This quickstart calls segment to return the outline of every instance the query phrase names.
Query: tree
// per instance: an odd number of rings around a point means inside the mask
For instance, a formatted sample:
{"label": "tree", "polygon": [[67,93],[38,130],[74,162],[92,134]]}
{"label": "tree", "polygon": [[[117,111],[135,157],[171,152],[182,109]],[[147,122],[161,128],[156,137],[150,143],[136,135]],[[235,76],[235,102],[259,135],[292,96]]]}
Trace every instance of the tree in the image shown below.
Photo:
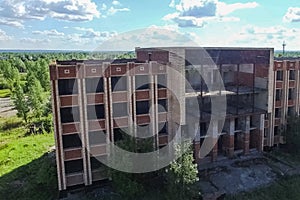
{"label": "tree", "polygon": [[[122,199],[134,199],[138,196],[142,195],[144,191],[144,189],[142,185],[137,181],[137,178],[135,174],[129,173],[124,172],[113,169],[111,169],[110,173],[111,175],[113,186],[122,197]],[[128,151],[133,152],[137,151],[136,150],[136,143],[135,138],[134,138],[130,136],[125,133],[122,134],[123,139],[122,140],[117,142],[117,145],[121,148]],[[132,161],[128,158],[124,156],[121,160],[118,160],[115,164],[122,166],[126,166],[130,167],[132,163]]]}
{"label": "tree", "polygon": [[33,112],[33,116],[37,118],[40,118],[43,112],[43,108],[45,101],[45,97],[43,93],[43,89],[40,84],[40,83],[33,75],[29,75],[29,76],[33,76],[28,78],[28,87],[28,101],[29,105]]}
{"label": "tree", "polygon": [[28,103],[19,80],[18,80],[14,83],[14,87],[12,93],[12,97],[14,105],[17,111],[17,116],[20,117],[27,123],[28,119],[29,108]]}
{"label": "tree", "polygon": [[19,73],[17,69],[10,64],[10,62],[3,60],[0,63],[0,68],[3,75],[3,77],[6,81],[10,89],[12,89],[13,85],[15,81],[18,77]]}
{"label": "tree", "polygon": [[300,117],[296,116],[293,116],[288,118],[287,129],[285,130],[286,142],[289,153],[296,154],[294,155],[299,155],[300,153]]}
{"label": "tree", "polygon": [[[189,143],[185,142],[176,147],[175,151],[175,155],[180,157],[176,160],[174,160],[166,170],[167,183],[167,187],[166,198],[171,200],[176,199],[180,199],[182,200],[187,199],[192,199],[194,196],[199,195],[198,192],[192,189],[193,185],[198,179],[198,173],[197,166],[194,162],[193,152]],[[183,150],[188,149],[185,151]]]}
{"label": "tree", "polygon": [[37,68],[37,72],[36,76],[44,90],[45,91],[49,91],[50,89],[50,78],[48,64],[45,60],[39,60],[39,61],[36,66],[38,66]]}

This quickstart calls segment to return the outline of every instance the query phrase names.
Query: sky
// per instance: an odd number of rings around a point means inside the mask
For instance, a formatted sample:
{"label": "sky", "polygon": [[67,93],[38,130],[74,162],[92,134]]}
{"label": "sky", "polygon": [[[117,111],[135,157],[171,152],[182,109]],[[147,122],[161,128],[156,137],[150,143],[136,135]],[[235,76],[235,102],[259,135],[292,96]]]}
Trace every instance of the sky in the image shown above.
{"label": "sky", "polygon": [[100,50],[132,50],[136,47],[167,46],[198,46],[207,47],[212,46],[219,47],[223,46],[234,47],[269,47],[280,51],[285,40],[287,50],[300,50],[300,5],[299,0],[275,0],[271,1],[265,0],[248,1],[243,0],[118,0],[26,0],[0,0],[0,49],[70,50],[85,50],[89,51]]}

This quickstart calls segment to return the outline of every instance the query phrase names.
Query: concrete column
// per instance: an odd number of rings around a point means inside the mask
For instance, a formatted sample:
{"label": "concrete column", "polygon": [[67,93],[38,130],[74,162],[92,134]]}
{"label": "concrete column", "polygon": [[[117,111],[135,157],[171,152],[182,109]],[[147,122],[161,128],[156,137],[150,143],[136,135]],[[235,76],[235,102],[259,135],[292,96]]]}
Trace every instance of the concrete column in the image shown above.
{"label": "concrete column", "polygon": [[200,161],[200,142],[195,142],[194,145],[194,155],[196,163],[199,163]]}
{"label": "concrete column", "polygon": [[218,154],[218,121],[213,121],[213,123],[212,121],[213,125],[212,132],[213,130],[211,141],[214,146],[211,152],[211,158],[212,162],[216,161]]}
{"label": "concrete column", "polygon": [[258,138],[258,143],[257,150],[261,152],[262,151],[263,151],[264,142],[263,144],[264,138],[264,118],[265,118],[264,114],[261,114],[260,117],[260,122],[258,135],[257,140]]}
{"label": "concrete column", "polygon": [[245,120],[247,121],[245,121],[245,125],[244,140],[244,152],[245,156],[247,154],[249,154],[249,149],[250,133],[250,116],[247,116]]}
{"label": "concrete column", "polygon": [[235,122],[234,118],[231,118],[230,120],[230,124],[228,138],[228,157],[230,157],[230,158],[234,156],[234,136],[235,126]]}

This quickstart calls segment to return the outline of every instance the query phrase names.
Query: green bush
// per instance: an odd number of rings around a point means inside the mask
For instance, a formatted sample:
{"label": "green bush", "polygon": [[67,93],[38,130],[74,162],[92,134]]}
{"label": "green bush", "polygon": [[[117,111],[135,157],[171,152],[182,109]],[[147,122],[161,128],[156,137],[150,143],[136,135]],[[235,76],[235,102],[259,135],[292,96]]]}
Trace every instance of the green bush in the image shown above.
{"label": "green bush", "polygon": [[0,125],[0,129],[6,131],[4,130],[8,130],[22,126],[23,124],[22,120],[18,119],[20,118],[15,117],[11,117],[9,118],[1,118],[4,120],[1,120]]}

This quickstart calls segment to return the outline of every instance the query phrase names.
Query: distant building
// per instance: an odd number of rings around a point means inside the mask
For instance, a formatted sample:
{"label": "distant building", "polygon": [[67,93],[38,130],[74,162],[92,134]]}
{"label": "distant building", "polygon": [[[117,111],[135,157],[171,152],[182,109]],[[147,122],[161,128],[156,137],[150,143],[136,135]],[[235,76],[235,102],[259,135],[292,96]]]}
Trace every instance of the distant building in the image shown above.
{"label": "distant building", "polygon": [[287,118],[293,116],[299,116],[300,112],[300,97],[299,99],[300,91],[300,76],[299,72],[300,64],[300,58],[288,58],[282,57],[280,58],[275,58],[273,69],[274,79],[273,84],[272,82],[274,95],[273,98],[273,106],[270,118],[271,129],[270,132],[270,146],[276,145],[282,143],[284,138],[281,133],[286,129]]}
{"label": "distant building", "polygon": [[[146,132],[152,135],[154,147],[158,149],[165,146],[174,138],[176,130],[183,136],[189,134],[195,134],[194,145],[195,158],[199,164],[218,160],[227,157],[232,157],[236,154],[247,154],[253,151],[262,151],[265,145],[270,147],[284,141],[278,130],[284,119],[283,115],[278,115],[278,112],[299,112],[299,103],[294,99],[299,95],[298,88],[298,76],[299,61],[274,61],[274,51],[270,48],[210,48],[177,47],[172,48],[136,48],[137,60],[117,60],[113,61],[85,60],[58,61],[50,66],[50,74],[51,78],[55,129],[57,164],[60,191],[76,185],[89,185],[96,181],[108,178],[96,157],[110,155],[106,144],[110,141],[114,142],[122,139],[122,130],[132,130],[135,136],[139,135],[143,126],[148,125]],[[211,99],[222,95],[226,97],[227,105],[225,121],[223,127],[219,120],[211,121]],[[199,159],[199,151],[205,139],[216,143],[210,153],[203,158]],[[205,82],[194,70],[205,71],[204,75],[209,82]],[[220,72],[224,87],[218,85],[218,72]],[[282,82],[277,74],[279,69],[283,69]],[[213,134],[206,133],[211,123]],[[99,131],[105,131],[106,137],[100,136]],[[277,91],[281,87],[281,96],[277,96]],[[184,76],[178,76],[175,72],[178,72]],[[289,66],[288,70],[282,66]],[[290,67],[293,62],[295,67]],[[195,106],[200,110],[194,110]],[[293,73],[291,69],[296,69]],[[278,111],[279,106],[282,110]]]}

